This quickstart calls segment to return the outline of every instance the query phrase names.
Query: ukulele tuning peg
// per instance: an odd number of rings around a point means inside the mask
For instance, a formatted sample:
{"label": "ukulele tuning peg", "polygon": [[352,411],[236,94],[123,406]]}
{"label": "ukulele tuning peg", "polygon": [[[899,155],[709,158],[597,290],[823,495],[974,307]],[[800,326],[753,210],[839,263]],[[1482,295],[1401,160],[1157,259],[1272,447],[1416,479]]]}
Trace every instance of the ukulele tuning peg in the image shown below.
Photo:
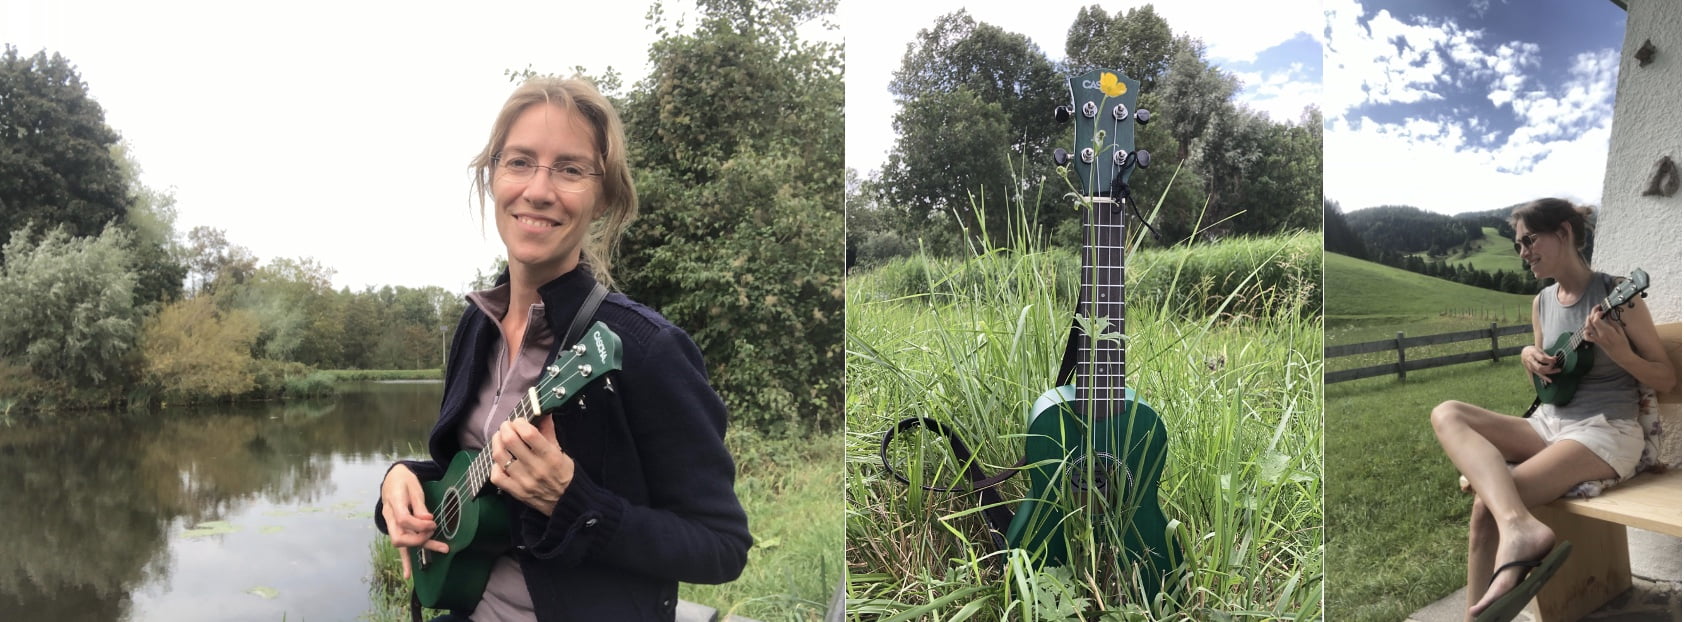
{"label": "ukulele tuning peg", "polygon": [[1126,119],[1131,115],[1124,104],[1119,103],[1115,105],[1112,111],[1112,115],[1115,120],[1121,121]]}
{"label": "ukulele tuning peg", "polygon": [[1096,153],[1094,149],[1090,147],[1081,149],[1080,156],[1081,161],[1086,164],[1092,164],[1096,158]]}
{"label": "ukulele tuning peg", "polygon": [[1096,117],[1098,113],[1097,103],[1091,101],[1086,101],[1082,107],[1082,113],[1085,118],[1091,119]]}
{"label": "ukulele tuning peg", "polygon": [[573,351],[576,356],[584,356],[587,352],[586,346],[582,343],[573,345]]}
{"label": "ukulele tuning peg", "polygon": [[1148,124],[1152,116],[1149,110],[1142,108],[1138,108],[1133,115],[1139,125],[1143,126]]}
{"label": "ukulele tuning peg", "polygon": [[1053,154],[1053,160],[1056,166],[1066,166],[1070,160],[1070,155],[1068,151],[1062,148],[1055,148]]}
{"label": "ukulele tuning peg", "polygon": [[1146,149],[1141,149],[1136,151],[1132,154],[1135,161],[1139,168],[1144,169],[1148,168],[1151,160],[1151,155]]}
{"label": "ukulele tuning peg", "polygon": [[1055,107],[1054,114],[1055,121],[1062,124],[1068,122],[1073,118],[1072,110],[1069,106],[1062,105]]}
{"label": "ukulele tuning peg", "polygon": [[592,375],[592,366],[588,364],[580,365],[578,369],[580,376],[588,378]]}
{"label": "ukulele tuning peg", "polygon": [[1119,167],[1128,167],[1133,154],[1118,150],[1113,152],[1113,163]]}

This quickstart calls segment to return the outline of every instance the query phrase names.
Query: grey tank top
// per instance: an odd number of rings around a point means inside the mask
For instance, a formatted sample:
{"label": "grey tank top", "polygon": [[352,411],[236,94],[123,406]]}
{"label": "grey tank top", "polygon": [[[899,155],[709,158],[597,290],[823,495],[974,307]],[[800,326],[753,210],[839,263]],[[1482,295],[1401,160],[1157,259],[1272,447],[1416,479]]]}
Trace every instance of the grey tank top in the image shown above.
{"label": "grey tank top", "polygon": [[[1591,344],[1594,359],[1591,368],[1582,379],[1571,401],[1563,406],[1540,405],[1539,413],[1571,420],[1585,419],[1601,414],[1612,420],[1637,418],[1638,387],[1637,380],[1613,361],[1600,345]],[[1592,308],[1602,303],[1611,291],[1613,280],[1608,274],[1596,272],[1575,304],[1569,306],[1560,304],[1557,296],[1560,283],[1551,285],[1539,294],[1538,309],[1544,347],[1551,348],[1563,333],[1575,333],[1581,329]]]}

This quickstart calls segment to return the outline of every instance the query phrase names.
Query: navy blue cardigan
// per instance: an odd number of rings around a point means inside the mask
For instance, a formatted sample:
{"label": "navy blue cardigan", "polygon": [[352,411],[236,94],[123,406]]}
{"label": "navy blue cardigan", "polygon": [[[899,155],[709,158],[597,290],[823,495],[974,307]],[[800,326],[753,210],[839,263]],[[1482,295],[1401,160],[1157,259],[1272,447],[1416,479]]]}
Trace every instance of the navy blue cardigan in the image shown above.
{"label": "navy blue cardigan", "polygon": [[[549,517],[509,497],[515,547],[539,620],[673,620],[679,582],[719,584],[735,579],[744,567],[751,542],[746,516],[733,490],[734,465],[723,443],[726,407],[709,384],[701,354],[688,335],[652,310],[618,293],[607,296],[595,316],[619,336],[623,344],[623,368],[585,390],[581,398],[553,413],[559,441],[575,462],[575,477]],[[500,335],[498,327],[474,305],[469,305],[458,325],[450,352],[440,416],[428,439],[432,460],[403,462],[423,481],[438,480],[459,448],[457,429],[472,411]],[[554,361],[570,322],[595,283],[588,269],[581,267],[539,288],[551,330],[559,339],[547,358]],[[386,529],[378,502],[373,517],[383,533]]]}

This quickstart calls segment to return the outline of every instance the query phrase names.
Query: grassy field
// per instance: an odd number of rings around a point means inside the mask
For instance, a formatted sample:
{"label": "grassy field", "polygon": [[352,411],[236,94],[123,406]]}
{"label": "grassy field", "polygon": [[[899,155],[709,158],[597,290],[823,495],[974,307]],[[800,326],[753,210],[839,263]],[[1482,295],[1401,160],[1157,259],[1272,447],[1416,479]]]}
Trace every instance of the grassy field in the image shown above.
{"label": "grassy field", "polygon": [[1500,235],[1494,227],[1483,227],[1484,238],[1476,243],[1471,251],[1466,253],[1452,253],[1445,258],[1446,262],[1453,264],[1465,264],[1472,268],[1486,271],[1523,272],[1522,264],[1513,247],[1513,240]]}
{"label": "grassy field", "polygon": [[[1516,356],[1493,363],[1471,363],[1411,372],[1405,382],[1388,376],[1334,384],[1326,387],[1327,618],[1337,620],[1398,620],[1460,587],[1464,581],[1466,525],[1471,499],[1456,489],[1457,472],[1441,452],[1428,424],[1428,412],[1441,401],[1457,399],[1516,414],[1530,403],[1532,394]],[[1493,292],[1331,254],[1327,255],[1328,344],[1352,343],[1393,337],[1399,331],[1411,336],[1484,328],[1494,321],[1503,326],[1529,322],[1530,296]],[[1411,359],[1489,347],[1487,342],[1465,342],[1410,350]],[[1358,356],[1327,361],[1329,371],[1388,361]],[[1530,343],[1530,334],[1504,337],[1501,346]],[[1484,316],[1446,311],[1466,307],[1490,309]],[[1395,354],[1381,353],[1378,358],[1395,360]]]}
{"label": "grassy field", "polygon": [[[1504,293],[1448,281],[1328,252],[1325,261],[1326,316],[1330,328],[1339,325],[1362,326],[1382,326],[1401,321],[1411,322],[1432,317],[1462,318],[1486,322],[1497,321],[1502,325],[1529,322],[1531,296]],[[1344,339],[1334,340],[1330,335],[1329,343],[1347,343]]]}
{"label": "grassy field", "polygon": [[[1130,383],[1162,416],[1170,437],[1168,462],[1160,488],[1163,510],[1173,520],[1188,563],[1180,599],[1146,603],[1115,567],[1109,544],[1075,537],[1070,565],[1036,569],[1020,550],[997,552],[989,542],[973,495],[929,493],[902,485],[885,475],[876,453],[881,432],[905,416],[930,416],[957,430],[992,473],[1021,458],[1026,408],[1055,378],[1075,302],[1059,292],[1066,263],[1054,253],[1022,250],[927,266],[932,294],[888,293],[901,266],[851,276],[848,287],[849,376],[846,497],[850,614],[873,620],[1319,619],[1322,607],[1320,325],[1290,301],[1308,304],[1313,295],[1271,287],[1242,297],[1284,303],[1275,313],[1180,315],[1165,308],[1180,305],[1132,306],[1127,321]],[[1025,496],[1026,483],[1015,477],[1000,488],[1010,508]],[[991,274],[950,288],[948,277],[972,272]],[[1278,238],[1279,249],[1292,247],[1291,239]]]}
{"label": "grassy field", "polygon": [[[734,582],[717,586],[680,584],[680,597],[715,608],[722,612],[769,622],[792,621],[807,622],[821,619],[832,594],[842,579],[841,459],[842,442],[839,433],[822,433],[803,438],[771,439],[733,430],[727,442],[739,469],[735,488],[748,516],[755,543],[742,576]],[[366,617],[372,622],[408,620],[408,588],[401,580],[398,559],[381,535],[371,545],[375,568],[371,584],[371,611]]]}

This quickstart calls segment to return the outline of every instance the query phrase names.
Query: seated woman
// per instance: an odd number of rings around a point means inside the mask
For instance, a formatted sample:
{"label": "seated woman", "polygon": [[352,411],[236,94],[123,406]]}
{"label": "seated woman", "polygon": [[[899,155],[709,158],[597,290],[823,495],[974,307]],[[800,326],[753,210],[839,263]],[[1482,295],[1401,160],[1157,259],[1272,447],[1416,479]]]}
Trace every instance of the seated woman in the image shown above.
{"label": "seated woman", "polygon": [[[1529,508],[1551,502],[1582,481],[1631,477],[1645,445],[1638,419],[1638,382],[1664,393],[1676,383],[1649,310],[1640,297],[1632,299],[1617,317],[1599,306],[1615,285],[1616,278],[1592,270],[1582,255],[1590,210],[1559,199],[1540,199],[1515,209],[1511,216],[1518,252],[1538,279],[1556,279],[1533,300],[1534,342],[1520,354],[1528,375],[1543,378],[1561,371],[1555,358],[1544,348],[1561,334],[1579,331],[1592,346],[1594,361],[1569,402],[1560,406],[1541,404],[1532,418],[1512,417],[1458,401],[1445,401],[1431,412],[1432,427],[1447,456],[1467,479],[1475,495],[1470,523],[1467,571],[1468,617],[1478,616],[1502,599],[1502,605],[1481,618],[1508,619],[1518,612],[1548,574],[1532,572],[1549,556],[1549,564],[1559,564],[1566,551],[1550,554],[1558,545],[1553,532],[1530,513]],[[1523,587],[1507,600],[1503,595]]]}
{"label": "seated woman", "polygon": [[[421,482],[441,479],[458,449],[490,451],[489,481],[498,491],[482,498],[509,507],[507,542],[496,542],[490,569],[466,581],[468,597],[445,620],[613,620],[673,620],[679,582],[723,583],[740,575],[751,543],[745,514],[733,490],[734,467],[723,441],[727,411],[707,380],[700,352],[687,334],[648,308],[618,293],[596,298],[597,290],[611,284],[609,259],[637,208],[621,122],[611,104],[587,81],[538,78],[521,85],[504,104],[483,150],[471,164],[483,215],[485,198],[491,199],[496,230],[506,248],[508,269],[490,290],[471,293],[450,349],[442,407],[428,442],[431,459],[396,463],[384,478],[375,521],[401,551],[406,578],[412,573],[408,548],[447,554],[447,543],[432,537],[460,512],[432,512],[426,505]],[[604,323],[623,342],[622,368],[578,392],[566,405],[535,423],[508,416],[561,348],[576,315]]]}

